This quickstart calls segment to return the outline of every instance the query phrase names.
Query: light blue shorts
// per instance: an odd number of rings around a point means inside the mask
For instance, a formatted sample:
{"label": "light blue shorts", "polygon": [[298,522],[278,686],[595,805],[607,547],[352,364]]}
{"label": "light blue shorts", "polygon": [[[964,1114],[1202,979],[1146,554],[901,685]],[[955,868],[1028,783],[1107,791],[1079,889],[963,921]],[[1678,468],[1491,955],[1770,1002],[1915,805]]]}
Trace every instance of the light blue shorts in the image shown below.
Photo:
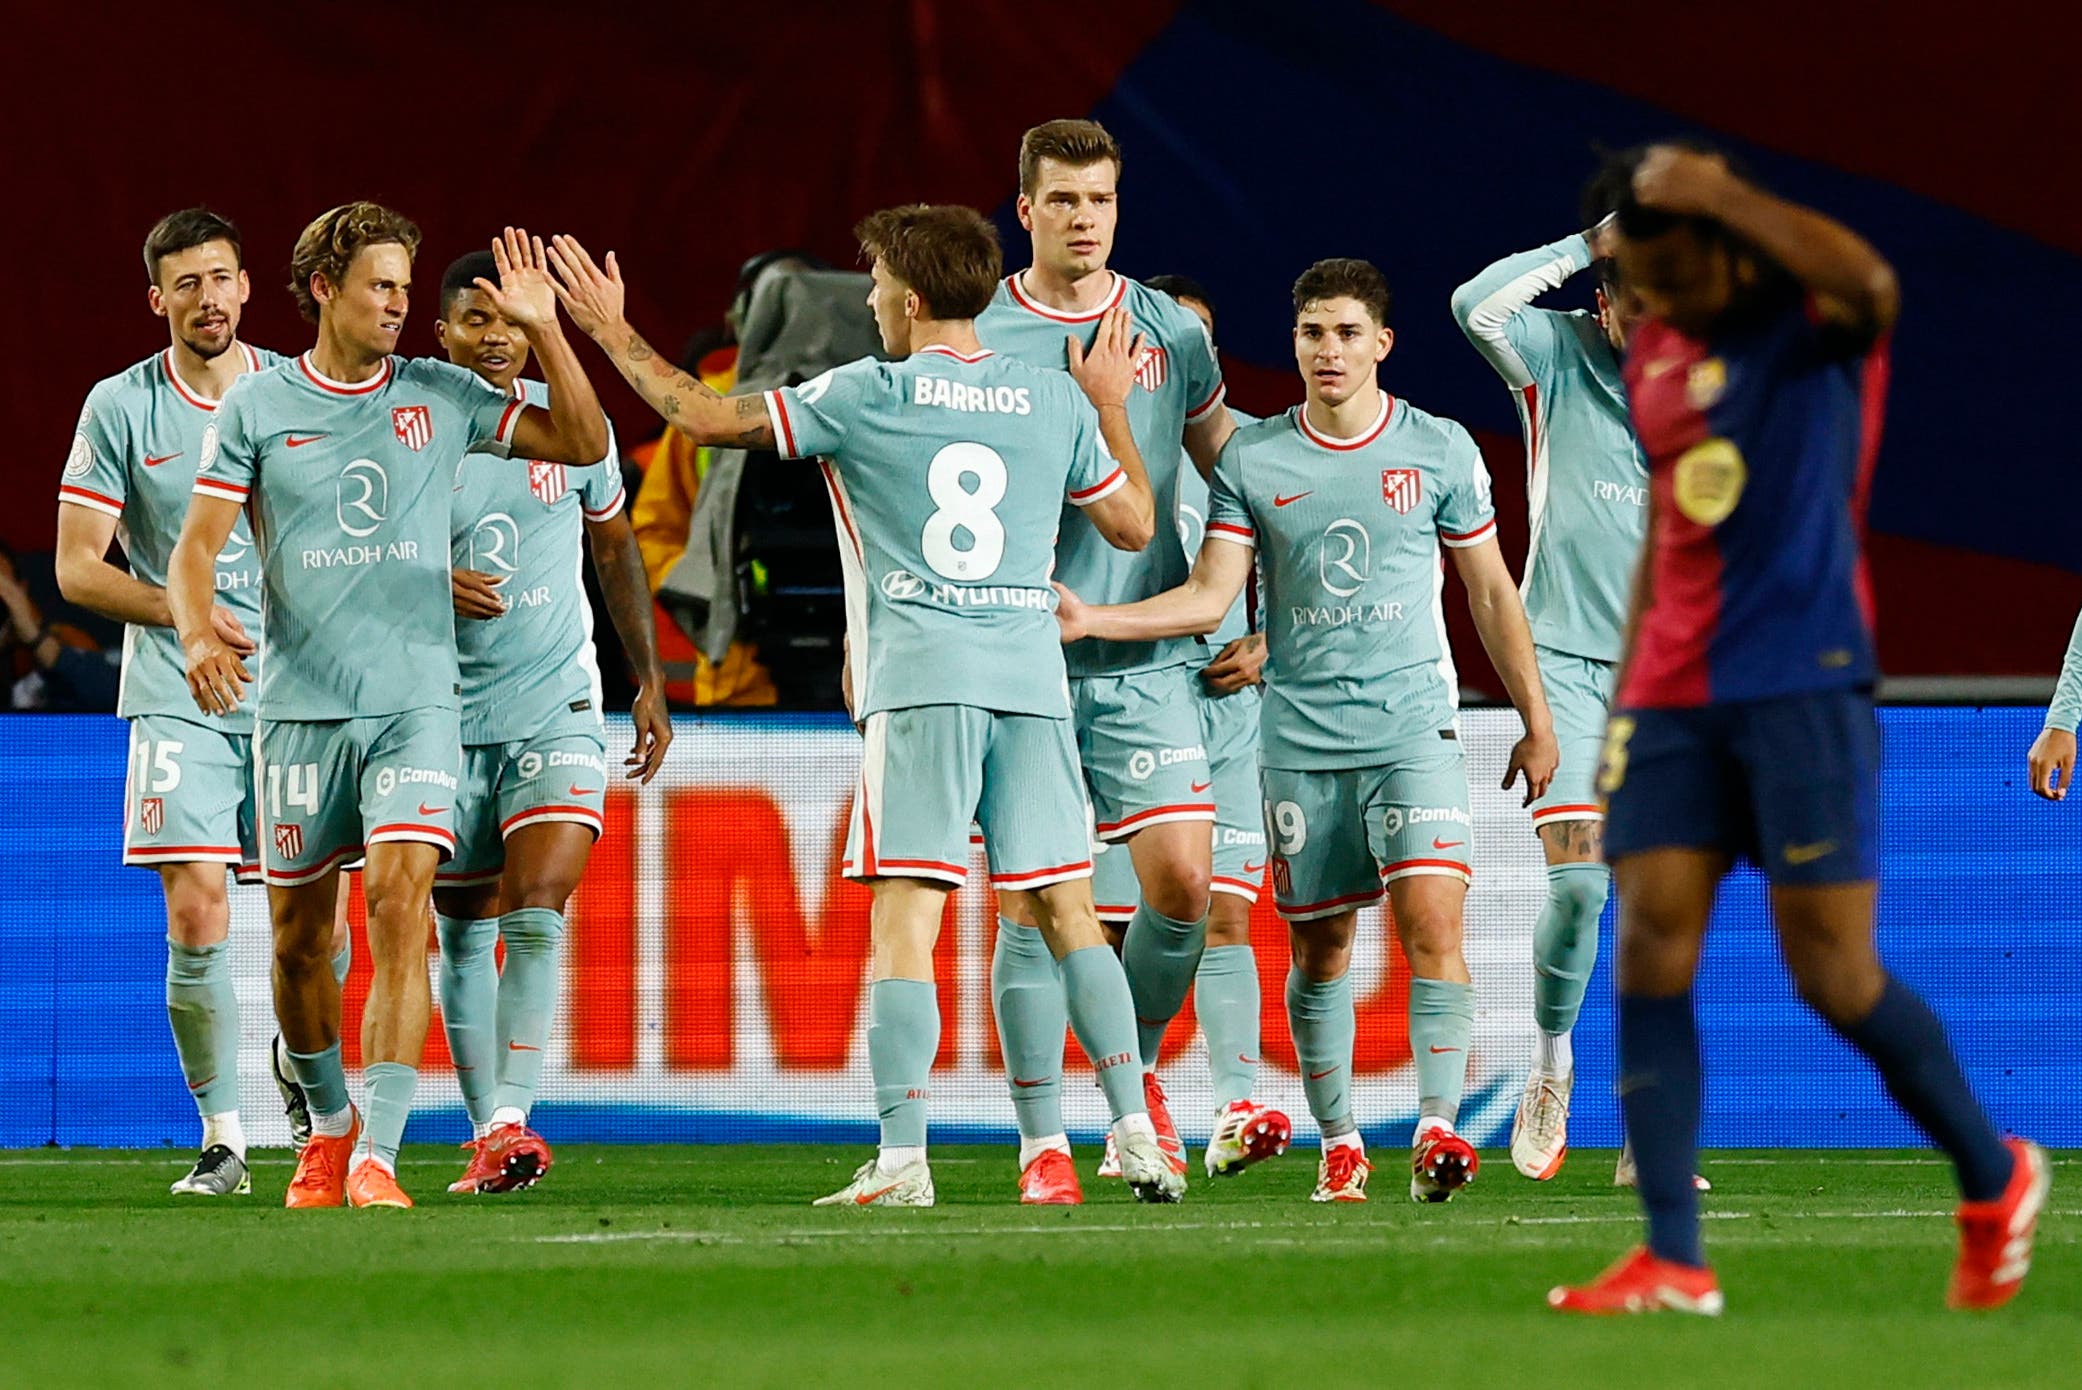
{"label": "light blue shorts", "polygon": [[503,872],[505,838],[526,826],[546,822],[571,822],[589,827],[597,840],[602,832],[607,775],[605,744],[601,735],[565,734],[557,736],[463,747],[455,825],[456,847],[452,860],[435,877],[443,887],[497,882]]}
{"label": "light blue shorts", "polygon": [[1263,770],[1261,774],[1276,907],[1287,920],[1310,920],[1356,909],[1381,900],[1385,884],[1409,876],[1446,875],[1470,882],[1472,822],[1464,758],[1458,741],[1441,741],[1436,749],[1429,748],[1386,765],[1335,771]]}
{"label": "light blue shorts", "polygon": [[1555,727],[1561,762],[1546,794],[1532,803],[1531,816],[1535,829],[1544,824],[1576,820],[1602,820],[1605,816],[1595,788],[1616,672],[1613,664],[1570,655],[1544,647],[1536,649],[1538,668]]}
{"label": "light blue shorts", "polygon": [[312,882],[363,854],[367,846],[388,842],[422,842],[436,846],[444,860],[452,856],[455,844],[454,823],[461,755],[458,712],[452,708],[424,707],[393,714],[332,721],[257,721],[254,743],[264,869],[269,886],[289,887]]}
{"label": "light blue shorts", "polygon": [[206,724],[164,715],[139,715],[130,721],[128,767],[125,790],[124,864],[151,867],[190,862],[221,863],[232,867],[240,882],[261,882],[250,735],[228,733]]}

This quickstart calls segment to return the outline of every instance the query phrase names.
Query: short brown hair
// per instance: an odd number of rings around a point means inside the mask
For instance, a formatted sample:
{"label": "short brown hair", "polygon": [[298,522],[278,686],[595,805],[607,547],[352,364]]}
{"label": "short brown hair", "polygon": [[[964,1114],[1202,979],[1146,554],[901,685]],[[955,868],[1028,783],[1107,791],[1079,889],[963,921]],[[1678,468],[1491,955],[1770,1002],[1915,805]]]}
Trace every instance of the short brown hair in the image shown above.
{"label": "short brown hair", "polygon": [[1377,325],[1386,327],[1392,300],[1390,288],[1382,272],[1370,262],[1355,258],[1332,258],[1316,262],[1295,281],[1293,287],[1293,306],[1297,318],[1310,304],[1337,298],[1351,298],[1360,302],[1372,316]]}
{"label": "short brown hair", "polygon": [[194,207],[167,214],[149,232],[143,247],[143,255],[151,283],[158,284],[159,263],[167,256],[220,240],[227,242],[233,250],[235,263],[243,267],[240,233],[230,220],[204,207]]}
{"label": "short brown hair", "polygon": [[1002,256],[996,226],[967,206],[914,204],[883,210],[865,217],[853,230],[865,258],[881,260],[889,273],[919,295],[935,320],[976,319],[990,302],[1002,272]]}
{"label": "short brown hair", "polygon": [[323,274],[335,290],[341,285],[356,254],[365,247],[392,243],[404,246],[409,257],[415,255],[421,240],[420,229],[408,218],[375,202],[358,201],[331,209],[310,222],[298,237],[292,257],[290,289],[304,318],[313,323],[319,322],[319,306],[309,287],[313,274]]}
{"label": "short brown hair", "polygon": [[1027,130],[1021,140],[1019,162],[1019,186],[1022,194],[1032,196],[1038,185],[1040,160],[1050,159],[1079,168],[1105,160],[1113,162],[1117,182],[1121,174],[1122,156],[1119,145],[1106,129],[1096,121],[1064,118],[1049,121]]}

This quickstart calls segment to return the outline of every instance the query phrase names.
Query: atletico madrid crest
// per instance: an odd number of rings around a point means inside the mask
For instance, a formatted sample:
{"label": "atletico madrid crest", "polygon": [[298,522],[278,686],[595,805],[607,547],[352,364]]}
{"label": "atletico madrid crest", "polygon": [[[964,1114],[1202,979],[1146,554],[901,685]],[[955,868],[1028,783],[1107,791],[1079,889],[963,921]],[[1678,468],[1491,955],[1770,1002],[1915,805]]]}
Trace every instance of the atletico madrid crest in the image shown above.
{"label": "atletico madrid crest", "polygon": [[1135,380],[1146,391],[1154,393],[1162,387],[1168,376],[1168,357],[1164,348],[1154,345],[1145,347],[1135,369]]}
{"label": "atletico madrid crest", "polygon": [[564,464],[540,461],[530,461],[528,465],[528,481],[531,492],[544,506],[551,506],[564,496],[569,487]]}
{"label": "atletico madrid crest", "polygon": [[1421,491],[1421,473],[1415,469],[1389,469],[1382,472],[1382,487],[1384,502],[1400,514],[1409,514],[1419,503]]}
{"label": "atletico madrid crest", "polygon": [[430,408],[424,405],[394,407],[392,412],[394,432],[399,441],[416,453],[422,450],[431,442],[433,431]]}
{"label": "atletico madrid crest", "polygon": [[163,799],[158,797],[143,798],[140,807],[140,819],[142,827],[146,834],[156,836],[163,828]]}
{"label": "atletico madrid crest", "polygon": [[300,823],[282,823],[274,827],[274,844],[278,855],[287,860],[293,860],[301,856],[303,849],[303,839]]}

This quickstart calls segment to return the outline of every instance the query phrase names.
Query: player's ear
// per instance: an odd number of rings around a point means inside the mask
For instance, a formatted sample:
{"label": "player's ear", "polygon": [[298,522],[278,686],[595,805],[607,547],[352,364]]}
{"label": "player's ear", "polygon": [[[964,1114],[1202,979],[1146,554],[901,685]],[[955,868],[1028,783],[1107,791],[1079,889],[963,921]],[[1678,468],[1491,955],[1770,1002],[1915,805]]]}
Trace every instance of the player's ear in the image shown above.
{"label": "player's ear", "polygon": [[915,290],[907,288],[905,291],[903,305],[905,317],[910,320],[916,320],[921,317],[924,306],[922,299]]}
{"label": "player's ear", "polygon": [[1378,332],[1376,362],[1384,360],[1392,350],[1394,342],[1394,331],[1384,325]]}
{"label": "player's ear", "polygon": [[1032,202],[1030,197],[1023,192],[1018,197],[1016,201],[1016,212],[1018,220],[1022,228],[1029,231],[1033,231]]}
{"label": "player's ear", "polygon": [[161,291],[157,285],[148,286],[148,304],[155,316],[166,318],[168,314]]}

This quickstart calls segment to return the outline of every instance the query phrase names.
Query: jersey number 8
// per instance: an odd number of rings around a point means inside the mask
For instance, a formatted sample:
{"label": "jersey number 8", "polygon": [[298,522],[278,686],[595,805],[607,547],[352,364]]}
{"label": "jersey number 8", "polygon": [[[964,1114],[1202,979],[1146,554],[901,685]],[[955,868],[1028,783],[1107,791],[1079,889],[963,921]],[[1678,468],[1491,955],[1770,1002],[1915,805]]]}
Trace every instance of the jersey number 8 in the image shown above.
{"label": "jersey number 8", "polygon": [[[924,523],[920,544],[924,561],[935,573],[949,580],[979,582],[993,575],[1002,563],[1006,533],[994,510],[1007,491],[1007,469],[1002,457],[994,450],[980,443],[960,442],[947,445],[934,454],[927,471],[927,491],[938,509]],[[966,547],[957,544],[957,535],[967,535]],[[973,491],[964,484],[972,476],[976,482]]]}

